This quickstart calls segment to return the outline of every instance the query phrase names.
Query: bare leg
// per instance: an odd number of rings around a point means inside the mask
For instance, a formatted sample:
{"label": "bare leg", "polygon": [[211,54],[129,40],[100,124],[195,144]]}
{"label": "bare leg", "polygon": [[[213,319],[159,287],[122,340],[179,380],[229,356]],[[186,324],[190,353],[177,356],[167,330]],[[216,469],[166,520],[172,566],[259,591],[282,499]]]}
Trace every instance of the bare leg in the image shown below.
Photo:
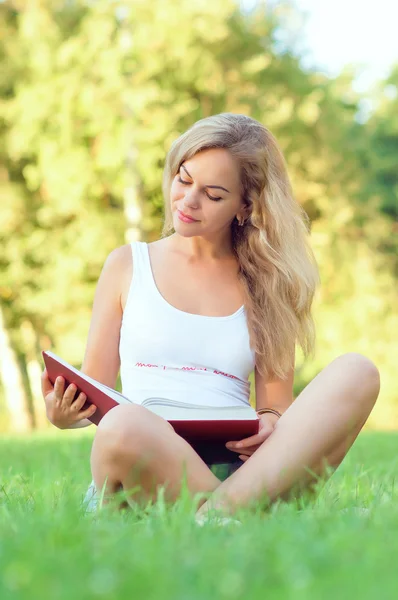
{"label": "bare leg", "polygon": [[232,512],[238,507],[264,500],[271,502],[278,498],[287,496],[294,487],[307,485],[314,479],[309,470],[317,474],[322,474],[326,462],[335,467],[339,464],[352,444],[368,417],[378,396],[380,384],[378,370],[370,360],[360,354],[350,353],[338,358],[328,365],[302,392],[279,420],[272,434],[242,466],[226,480],[219,485],[209,500],[200,507],[198,515],[214,508],[226,512]]}
{"label": "bare leg", "polygon": [[[208,495],[220,484],[220,480],[213,474],[206,464],[185,440],[176,434],[169,423],[144,407],[137,405],[120,405],[107,413],[99,424],[93,444],[91,456],[91,467],[96,489],[100,492],[105,484],[104,505],[110,496],[122,488],[127,492],[135,489],[131,497],[134,502],[147,501],[155,497],[158,487],[165,486],[165,501],[174,501],[178,497],[185,473],[187,486],[193,495],[202,492]],[[204,497],[197,505],[204,502]]]}

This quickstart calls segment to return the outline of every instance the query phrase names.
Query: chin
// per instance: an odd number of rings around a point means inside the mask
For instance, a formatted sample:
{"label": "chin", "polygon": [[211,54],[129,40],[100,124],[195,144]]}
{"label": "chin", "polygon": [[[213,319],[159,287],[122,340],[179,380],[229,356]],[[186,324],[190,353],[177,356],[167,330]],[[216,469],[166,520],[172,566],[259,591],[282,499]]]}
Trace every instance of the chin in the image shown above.
{"label": "chin", "polygon": [[198,233],[193,229],[188,229],[189,226],[187,227],[182,226],[182,228],[180,223],[174,225],[174,229],[176,233],[182,237],[186,237],[187,238],[191,237],[198,236]]}

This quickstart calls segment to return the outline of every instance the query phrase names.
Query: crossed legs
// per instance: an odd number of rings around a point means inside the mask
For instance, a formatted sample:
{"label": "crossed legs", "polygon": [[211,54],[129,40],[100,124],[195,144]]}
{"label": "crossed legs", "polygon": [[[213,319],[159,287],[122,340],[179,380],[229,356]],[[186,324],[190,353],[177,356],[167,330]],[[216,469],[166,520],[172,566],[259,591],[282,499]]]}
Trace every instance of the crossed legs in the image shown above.
{"label": "crossed legs", "polygon": [[180,494],[183,476],[192,495],[202,492],[209,500],[201,499],[198,512],[202,513],[213,507],[230,513],[240,506],[245,506],[265,498],[271,502],[287,496],[296,488],[311,485],[316,477],[324,474],[326,465],[337,468],[368,418],[378,396],[380,384],[378,370],[370,360],[360,354],[349,353],[335,359],[313,379],[279,420],[272,434],[240,468],[223,482],[218,479],[185,440],[178,436],[167,422],[142,406],[120,406],[107,413],[98,427],[92,448],[91,467],[97,490],[105,486],[106,497],[121,489],[134,490],[132,501],[146,501],[154,497],[159,486],[165,486],[165,500],[173,502]]}

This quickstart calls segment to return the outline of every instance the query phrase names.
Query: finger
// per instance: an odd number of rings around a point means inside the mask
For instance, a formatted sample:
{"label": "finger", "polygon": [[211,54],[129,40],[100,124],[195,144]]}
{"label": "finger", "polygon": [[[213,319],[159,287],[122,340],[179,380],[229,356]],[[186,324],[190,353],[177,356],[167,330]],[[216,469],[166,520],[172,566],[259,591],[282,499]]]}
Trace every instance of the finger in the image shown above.
{"label": "finger", "polygon": [[54,383],[54,391],[56,402],[56,403],[61,405],[64,392],[64,379],[60,376],[58,377],[57,377]]}
{"label": "finger", "polygon": [[82,391],[77,398],[73,402],[71,405],[71,409],[72,409],[77,413],[82,409],[87,399],[87,396]]}
{"label": "finger", "polygon": [[72,383],[72,384],[69,385],[64,393],[62,402],[64,406],[70,407],[72,404],[74,400],[77,389],[76,385]]}
{"label": "finger", "polygon": [[229,442],[226,444],[229,449],[239,448],[237,449],[246,448],[255,445],[261,444],[270,434],[272,430],[271,429],[263,428],[260,432],[254,435],[244,439],[237,442]]}
{"label": "finger", "polygon": [[240,448],[236,448],[227,446],[227,448],[228,450],[236,453],[239,453],[243,450]]}
{"label": "finger", "polygon": [[44,397],[49,393],[53,391],[54,387],[52,383],[49,378],[48,373],[46,369],[45,368],[41,376],[41,382],[42,392]]}
{"label": "finger", "polygon": [[248,438],[243,439],[245,440],[240,440],[237,442],[227,442],[226,445],[229,450],[233,450],[234,448],[238,448],[238,452],[240,448],[248,448],[249,446],[253,446],[256,444],[261,444],[263,440],[262,435],[261,433],[256,433],[256,435],[253,435]]}
{"label": "finger", "polygon": [[95,412],[96,412],[97,408],[93,403],[90,407],[83,411],[78,414],[78,420],[91,417]]}
{"label": "finger", "polygon": [[239,458],[244,462],[246,462],[250,457],[251,456],[245,455],[239,455]]}

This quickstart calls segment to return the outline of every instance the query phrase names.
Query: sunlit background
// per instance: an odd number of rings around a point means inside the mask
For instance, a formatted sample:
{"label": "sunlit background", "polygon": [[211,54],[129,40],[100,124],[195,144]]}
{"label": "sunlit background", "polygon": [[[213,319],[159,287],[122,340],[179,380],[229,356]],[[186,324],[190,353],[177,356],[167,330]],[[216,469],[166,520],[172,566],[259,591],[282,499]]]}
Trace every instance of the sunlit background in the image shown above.
{"label": "sunlit background", "polygon": [[354,350],[370,357],[381,370],[382,386],[380,400],[369,421],[369,426],[382,429],[398,427],[398,396],[396,376],[398,361],[397,261],[398,171],[398,83],[397,2],[383,0],[376,2],[298,0],[290,3],[219,0],[160,0],[144,1],[0,1],[1,102],[0,303],[0,430],[20,432],[49,428],[40,389],[41,351],[49,348],[79,368],[83,359],[95,286],[106,255],[114,248],[135,239],[150,241],[159,238],[163,211],[161,181],[165,155],[173,140],[199,118],[225,111],[245,113],[264,123],[276,135],[287,159],[295,195],[311,219],[312,244],[320,267],[322,284],[313,306],[318,335],[315,360],[304,362],[298,354],[295,395],[337,355]]}

